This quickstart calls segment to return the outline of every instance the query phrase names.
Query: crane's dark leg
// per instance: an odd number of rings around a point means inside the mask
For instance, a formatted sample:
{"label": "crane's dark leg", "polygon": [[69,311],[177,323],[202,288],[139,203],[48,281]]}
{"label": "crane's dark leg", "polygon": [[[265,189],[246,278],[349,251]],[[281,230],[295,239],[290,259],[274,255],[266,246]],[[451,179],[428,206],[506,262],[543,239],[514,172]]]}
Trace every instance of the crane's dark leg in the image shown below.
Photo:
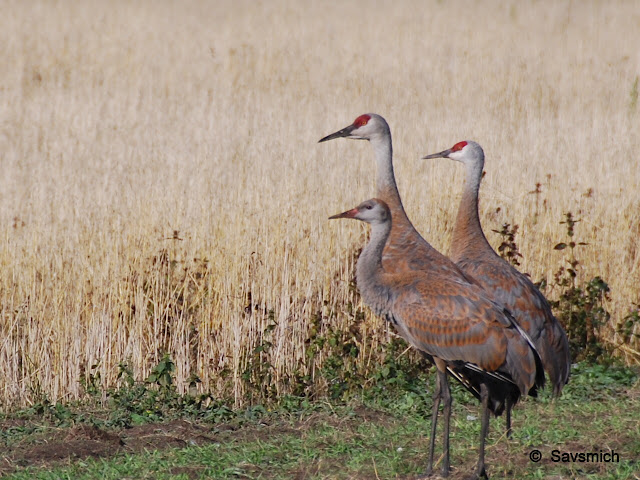
{"label": "crane's dark leg", "polygon": [[476,480],[482,478],[488,479],[485,467],[484,457],[485,453],[485,441],[488,433],[489,421],[489,412],[488,403],[489,397],[487,385],[482,383],[481,388],[482,414],[481,433],[478,464],[476,470],[469,480]]}
{"label": "crane's dark leg", "polygon": [[444,454],[441,477],[447,477],[450,469],[450,459],[449,436],[450,421],[452,400],[450,389],[446,372],[438,372],[441,376],[442,390],[441,395],[443,403],[443,418],[444,422],[443,427],[444,427],[443,438],[443,456]]}
{"label": "crane's dark leg", "polygon": [[438,369],[437,373],[433,398],[432,420],[431,425],[431,430],[430,447],[426,475],[428,476],[432,474],[433,468],[433,461],[437,420],[438,413],[441,397],[442,389],[440,372]]}
{"label": "crane's dark leg", "polygon": [[508,395],[505,401],[506,421],[506,432],[507,438],[511,438],[512,434],[511,417],[511,410],[513,406],[513,405],[509,396]]}

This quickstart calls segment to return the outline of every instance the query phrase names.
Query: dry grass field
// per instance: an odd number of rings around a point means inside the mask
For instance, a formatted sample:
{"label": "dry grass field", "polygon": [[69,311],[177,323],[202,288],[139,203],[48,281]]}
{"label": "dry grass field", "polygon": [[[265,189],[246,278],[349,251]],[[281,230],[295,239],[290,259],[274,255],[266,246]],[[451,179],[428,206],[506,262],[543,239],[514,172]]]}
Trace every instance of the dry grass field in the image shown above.
{"label": "dry grass field", "polygon": [[[576,239],[589,243],[577,250],[581,282],[600,274],[610,285],[611,329],[640,302],[640,104],[640,9],[636,1],[431,1],[327,2],[194,0],[185,2],[3,1],[0,27],[0,405],[10,407],[43,400],[72,400],[83,394],[80,379],[91,376],[105,387],[116,385],[119,363],[127,361],[140,379],[168,352],[175,361],[178,389],[186,389],[190,375],[198,375],[203,389],[244,402],[248,361],[270,362],[269,381],[278,392],[287,392],[289,379],[309,373],[305,342],[313,329],[344,328],[353,321],[355,294],[350,284],[355,250],[364,243],[367,228],[353,222],[327,222],[328,216],[354,206],[374,193],[374,164],[368,143],[340,140],[317,145],[318,139],[345,126],[363,112],[382,114],[392,127],[397,180],[410,218],[428,241],[446,254],[462,186],[463,168],[453,162],[419,159],[468,138],[483,144],[487,158],[481,196],[481,217],[490,242],[500,244],[500,236],[490,232],[506,222],[520,226],[516,240],[523,256],[521,270],[550,281],[568,253],[552,247],[566,238],[565,212],[577,216]],[[384,323],[368,315],[360,327],[363,363],[377,360],[366,353],[390,335]],[[254,347],[269,340],[268,352],[252,354]]]}

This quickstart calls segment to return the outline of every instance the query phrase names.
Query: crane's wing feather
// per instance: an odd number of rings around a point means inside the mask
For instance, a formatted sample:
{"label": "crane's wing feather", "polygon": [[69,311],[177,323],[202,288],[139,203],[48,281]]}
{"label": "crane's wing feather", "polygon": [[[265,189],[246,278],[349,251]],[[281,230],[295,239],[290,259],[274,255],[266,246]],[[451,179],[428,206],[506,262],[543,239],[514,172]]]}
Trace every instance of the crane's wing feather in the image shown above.
{"label": "crane's wing feather", "polygon": [[527,276],[518,271],[492,251],[492,258],[470,259],[463,258],[458,265],[481,286],[488,292],[492,293],[492,298],[511,312],[519,325],[527,332],[538,350],[543,364],[550,377],[555,394],[559,394],[568,380],[571,362],[568,339],[564,330],[553,314],[549,304],[544,296]]}
{"label": "crane's wing feather", "polygon": [[487,373],[494,372],[516,383],[523,393],[527,393],[538,381],[535,350],[514,324],[511,318],[494,303],[486,298],[480,288],[458,280],[439,277],[437,281],[428,281],[424,274],[408,275],[389,275],[387,281],[394,282],[394,299],[390,314],[400,334],[419,350],[448,362],[470,364]]}

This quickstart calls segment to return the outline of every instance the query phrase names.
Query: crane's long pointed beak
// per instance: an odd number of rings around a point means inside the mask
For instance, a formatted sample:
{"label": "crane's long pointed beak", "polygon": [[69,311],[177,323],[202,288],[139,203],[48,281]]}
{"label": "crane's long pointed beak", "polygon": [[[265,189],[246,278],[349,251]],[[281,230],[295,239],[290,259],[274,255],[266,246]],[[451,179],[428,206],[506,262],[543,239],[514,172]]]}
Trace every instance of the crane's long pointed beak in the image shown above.
{"label": "crane's long pointed beak", "polygon": [[323,142],[337,138],[344,137],[349,137],[351,133],[355,128],[354,124],[349,126],[342,129],[323,138],[319,140],[318,144],[319,143]]}
{"label": "crane's long pointed beak", "polygon": [[449,154],[451,153],[451,149],[448,149],[441,152],[432,154],[422,157],[422,159],[426,159],[443,158],[448,158]]}
{"label": "crane's long pointed beak", "polygon": [[358,211],[357,207],[353,209],[349,210],[342,213],[331,216],[329,219],[351,218],[355,218],[358,212]]}

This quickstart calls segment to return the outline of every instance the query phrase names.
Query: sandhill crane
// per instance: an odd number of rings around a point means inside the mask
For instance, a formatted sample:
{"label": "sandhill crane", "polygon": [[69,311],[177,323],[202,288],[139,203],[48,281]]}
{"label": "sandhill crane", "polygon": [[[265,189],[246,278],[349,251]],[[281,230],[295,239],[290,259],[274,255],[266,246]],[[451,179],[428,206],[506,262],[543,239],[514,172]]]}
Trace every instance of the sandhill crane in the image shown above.
{"label": "sandhill crane", "polygon": [[489,424],[489,411],[497,411],[508,396],[514,402],[523,394],[535,394],[536,388],[544,384],[544,376],[538,355],[526,335],[501,308],[486,298],[481,288],[435,269],[398,272],[389,272],[382,264],[383,251],[393,229],[392,213],[383,200],[371,199],[350,210],[329,218],[354,218],[371,224],[371,238],[358,259],[356,270],[357,284],[364,302],[378,315],[382,315],[395,326],[402,337],[435,363],[437,371],[427,475],[432,473],[435,436],[439,404],[442,399],[444,420],[442,477],[449,474],[449,428],[451,409],[451,396],[446,371],[459,378],[467,386],[471,383],[479,387],[479,394],[482,404],[482,421],[478,463],[473,478],[487,477],[484,459],[484,447]]}
{"label": "sandhill crane", "polygon": [[[466,170],[465,187],[458,211],[453,234],[450,257],[463,271],[488,292],[493,299],[512,313],[518,323],[528,334],[534,343],[539,353],[545,370],[553,387],[553,394],[558,396],[568,381],[571,361],[567,336],[562,327],[552,313],[549,303],[528,277],[517,270],[494,251],[487,240],[481,227],[478,210],[478,198],[484,163],[484,152],[480,145],[472,141],[461,141],[450,148],[441,152],[425,156],[424,159],[446,158],[464,163]],[[511,431],[510,412],[510,405],[507,405],[506,415],[508,435]]]}

